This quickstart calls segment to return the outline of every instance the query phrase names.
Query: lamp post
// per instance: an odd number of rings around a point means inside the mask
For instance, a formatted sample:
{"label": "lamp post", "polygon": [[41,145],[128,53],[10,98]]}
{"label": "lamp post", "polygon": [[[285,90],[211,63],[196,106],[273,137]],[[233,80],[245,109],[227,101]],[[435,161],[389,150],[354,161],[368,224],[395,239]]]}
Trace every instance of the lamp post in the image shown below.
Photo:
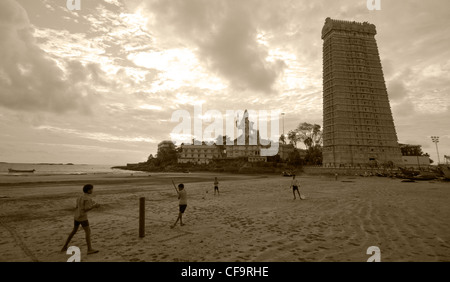
{"label": "lamp post", "polygon": [[440,159],[438,150],[438,146],[437,144],[439,141],[439,136],[431,136],[432,142],[435,143],[436,147],[437,154],[438,158],[438,166],[440,163]]}
{"label": "lamp post", "polygon": [[284,139],[284,132],[285,134],[284,129],[284,119],[285,113],[283,113],[285,112],[281,113],[283,126],[283,141]]}

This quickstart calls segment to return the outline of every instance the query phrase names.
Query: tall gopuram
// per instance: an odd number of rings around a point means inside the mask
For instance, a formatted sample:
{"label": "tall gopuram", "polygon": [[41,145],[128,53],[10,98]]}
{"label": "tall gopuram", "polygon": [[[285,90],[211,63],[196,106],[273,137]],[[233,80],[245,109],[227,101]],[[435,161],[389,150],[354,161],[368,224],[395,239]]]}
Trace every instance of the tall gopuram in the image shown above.
{"label": "tall gopuram", "polygon": [[376,26],[366,22],[362,23],[338,20],[327,18],[322,30],[323,48],[323,165],[327,167],[334,167],[347,166],[358,167],[373,164],[386,164],[390,161],[395,165],[402,165],[402,156],[398,142],[377,45],[375,38]]}

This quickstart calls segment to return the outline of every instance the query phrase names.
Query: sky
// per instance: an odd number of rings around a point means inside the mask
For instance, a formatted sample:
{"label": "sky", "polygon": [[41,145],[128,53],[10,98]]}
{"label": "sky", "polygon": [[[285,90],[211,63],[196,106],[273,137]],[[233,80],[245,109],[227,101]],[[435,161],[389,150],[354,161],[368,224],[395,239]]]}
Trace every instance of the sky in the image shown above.
{"label": "sky", "polygon": [[[381,0],[381,10],[368,10],[366,0],[275,0],[80,0],[80,10],[69,10],[65,0],[0,0],[0,162],[105,164],[120,165],[145,161],[150,154],[156,155],[158,142],[173,139],[173,130],[180,123],[171,119],[176,111],[188,111],[194,118],[194,106],[201,105],[203,113],[213,109],[226,116],[226,111],[259,110],[284,112],[284,124],[279,130],[287,132],[303,122],[322,124],[322,46],[321,31],[326,18],[373,23],[378,31],[376,37],[399,143],[417,144],[437,162],[436,146],[429,137],[439,136],[438,149],[441,163],[450,152],[450,3],[446,0]],[[201,114],[203,129],[210,123]]]}

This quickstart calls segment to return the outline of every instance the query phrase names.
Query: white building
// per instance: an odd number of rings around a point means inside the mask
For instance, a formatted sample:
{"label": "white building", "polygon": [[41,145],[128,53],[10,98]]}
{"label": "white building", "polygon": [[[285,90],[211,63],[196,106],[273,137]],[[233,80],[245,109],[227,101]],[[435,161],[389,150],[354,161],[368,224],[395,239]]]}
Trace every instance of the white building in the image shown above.
{"label": "white building", "polygon": [[178,163],[189,163],[204,164],[208,164],[212,159],[220,157],[220,147],[213,145],[193,145],[189,144],[187,145],[181,144],[181,153],[178,158]]}
{"label": "white building", "polygon": [[403,163],[402,166],[405,167],[412,167],[416,168],[423,167],[428,167],[430,164],[430,158],[427,156],[402,156]]}

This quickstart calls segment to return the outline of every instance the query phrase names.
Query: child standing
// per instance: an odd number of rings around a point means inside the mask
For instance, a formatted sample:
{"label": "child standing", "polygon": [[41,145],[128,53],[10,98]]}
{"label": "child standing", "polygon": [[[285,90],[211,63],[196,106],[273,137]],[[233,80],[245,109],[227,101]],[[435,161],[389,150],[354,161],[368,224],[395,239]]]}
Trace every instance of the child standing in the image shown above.
{"label": "child standing", "polygon": [[214,184],[214,195],[216,195],[216,190],[217,192],[218,196],[219,194],[219,190],[218,185],[219,183],[217,177],[215,177]]}
{"label": "child standing", "polygon": [[302,199],[302,197],[300,195],[298,187],[299,187],[298,181],[295,177],[297,176],[293,175],[293,178],[291,182],[291,186],[293,189],[294,201],[296,198],[295,192],[297,192],[297,195],[298,193],[300,199]]}
{"label": "child standing", "polygon": [[185,189],[184,188],[184,184],[180,183],[178,186],[178,191],[177,189],[178,194],[179,204],[179,214],[176,221],[175,222],[171,227],[172,228],[174,228],[178,222],[179,220],[180,222],[180,226],[183,226],[182,217],[187,206],[187,194]]}

